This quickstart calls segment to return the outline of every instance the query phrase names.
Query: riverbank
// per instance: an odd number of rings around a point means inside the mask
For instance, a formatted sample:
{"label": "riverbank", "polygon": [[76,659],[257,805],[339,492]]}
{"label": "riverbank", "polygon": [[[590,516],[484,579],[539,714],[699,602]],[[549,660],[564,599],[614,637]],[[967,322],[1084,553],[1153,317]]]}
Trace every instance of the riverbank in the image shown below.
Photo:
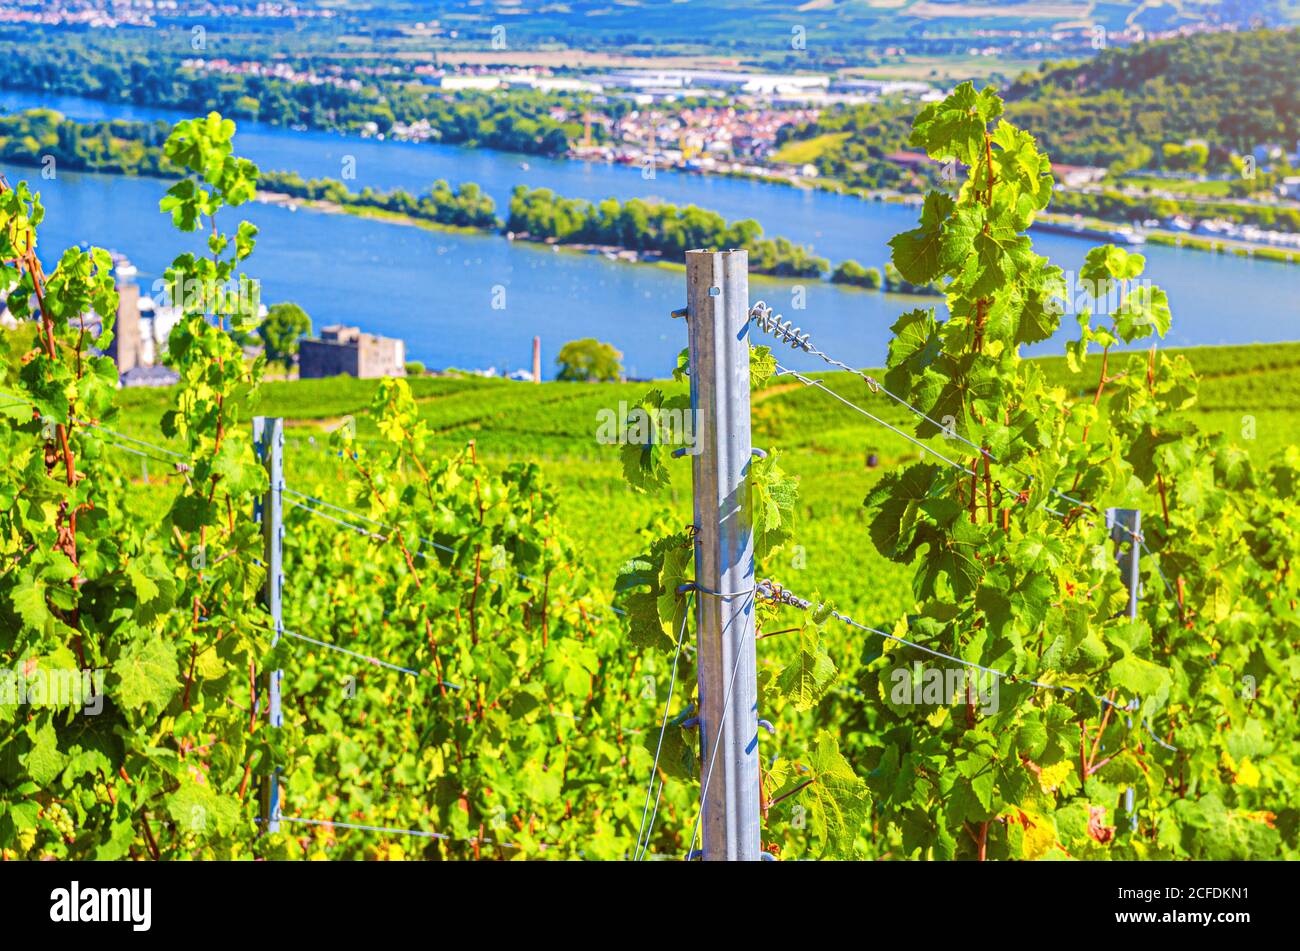
{"label": "riverbank", "polygon": [[1046,232],[1071,235],[1120,244],[1151,244],[1218,254],[1230,254],[1281,263],[1300,264],[1300,252],[1228,237],[1209,237],[1184,231],[1162,228],[1145,228],[1138,230],[1096,218],[1047,213],[1041,215],[1034,229]]}
{"label": "riverbank", "polygon": [[[924,196],[918,193],[903,193],[890,189],[870,189],[850,186],[835,178],[809,177],[761,166],[739,167],[733,166],[700,166],[688,164],[669,166],[668,170],[677,174],[755,182],[805,191],[814,191],[866,201],[921,206]],[[1228,253],[1284,263],[1300,263],[1300,252],[1263,241],[1256,241],[1224,235],[1207,236],[1185,230],[1156,227],[1143,227],[1135,232],[1154,244],[1212,253]],[[1122,235],[1135,229],[1130,223],[1091,216],[1063,212],[1040,214],[1040,220],[1062,227],[1047,230],[1104,241],[1139,244],[1145,241],[1127,241]],[[1066,188],[1058,184],[1053,195],[1068,206],[1092,195],[1092,191]],[[1189,197],[1177,207],[1179,216],[1190,220],[1192,225],[1214,220],[1196,215],[1197,202]],[[601,161],[608,165],[626,164],[592,155],[580,149],[572,149],[562,158],[586,163]]]}
{"label": "riverbank", "polygon": [[358,204],[337,202],[320,199],[303,198],[285,193],[258,189],[254,199],[262,204],[283,208],[293,213],[301,209],[322,214],[345,215],[387,223],[420,228],[424,230],[454,234],[492,234],[490,230],[469,226],[448,224],[425,218]]}
{"label": "riverbank", "polygon": [[[324,214],[344,214],[365,219],[452,234],[477,234],[504,238],[508,241],[547,247],[559,252],[600,256],[611,262],[677,268],[682,265],[660,254],[616,245],[587,242],[562,242],[553,238],[500,229],[448,224],[423,217],[355,203],[305,198],[280,192],[258,190],[256,201],[294,211],[301,209]],[[1158,229],[1143,231],[1138,248],[1144,243],[1217,254],[1228,254],[1290,264],[1300,264],[1300,254],[1263,246],[1255,246],[1230,239],[1211,240],[1194,235]],[[1079,220],[1064,215],[1042,215],[1043,222],[1053,226],[1030,229],[1112,243],[1128,243],[1120,226],[1094,219]],[[891,285],[888,280],[875,287],[833,281],[833,271],[826,271],[814,279],[866,293],[884,293],[900,297],[932,300],[941,294],[903,290]],[[812,275],[784,275],[753,271],[754,276],[774,281],[795,281],[809,279]]]}
{"label": "riverbank", "polygon": [[[342,215],[450,234],[473,234],[488,237],[500,237],[510,242],[549,248],[558,253],[598,256],[610,262],[647,265],[670,270],[684,270],[684,265],[661,254],[612,245],[587,242],[563,242],[522,232],[518,233],[498,229],[445,224],[427,218],[359,204],[298,197],[287,193],[259,190],[254,199],[262,204],[283,208],[291,212],[302,210],[323,214]],[[754,271],[753,277],[778,282],[796,280],[800,278]]]}
{"label": "riverbank", "polygon": [[[756,168],[700,167],[682,165],[669,168],[674,173],[693,176],[755,182],[806,191],[816,191],[863,201],[921,206],[924,196],[918,193],[902,193],[888,189],[868,189],[849,186],[836,179],[783,174],[773,169]],[[1228,253],[1284,263],[1300,263],[1300,251],[1293,251],[1270,244],[1225,236],[1208,237],[1190,232],[1164,228],[1142,228],[1139,233],[1149,242],[1170,247],[1212,253]],[[1068,226],[1080,224],[1076,216],[1068,213],[1040,215],[1042,221],[1063,226],[1054,232],[1104,241],[1133,229],[1129,223],[1086,216],[1080,227],[1072,228]],[[580,150],[571,150],[562,157],[569,161],[590,163],[598,160],[609,165],[623,164],[595,157]],[[1075,196],[1087,196],[1089,192],[1068,189],[1058,185],[1055,193],[1068,202]],[[1186,217],[1196,204],[1190,201],[1179,210]],[[1116,243],[1130,243],[1116,237]]]}

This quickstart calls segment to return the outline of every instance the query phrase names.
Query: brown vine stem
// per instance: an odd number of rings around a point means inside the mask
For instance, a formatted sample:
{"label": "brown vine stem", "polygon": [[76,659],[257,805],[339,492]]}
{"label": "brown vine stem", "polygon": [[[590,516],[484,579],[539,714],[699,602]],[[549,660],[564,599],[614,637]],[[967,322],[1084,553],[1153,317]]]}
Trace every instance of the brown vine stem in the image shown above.
{"label": "brown vine stem", "polygon": [[[974,333],[972,348],[976,353],[981,353],[985,328],[991,302],[990,298],[980,298],[976,302]],[[991,147],[991,136],[986,130],[984,146],[987,175],[986,187],[983,193],[983,200],[987,210],[992,208],[994,186],[997,180],[995,175]],[[989,233],[989,223],[986,217],[982,230],[983,235],[987,237]]]}
{"label": "brown vine stem", "polygon": [[183,697],[183,709],[188,710],[191,702],[190,695],[194,680],[194,671],[196,658],[197,654],[195,645],[191,645],[190,650],[191,656],[187,675]]}
{"label": "brown vine stem", "polygon": [[84,314],[79,315],[80,328],[76,353],[76,378],[79,382],[83,378],[82,351],[84,346],[85,334],[85,325]]}
{"label": "brown vine stem", "polygon": [[978,477],[979,459],[975,458],[972,462],[971,471],[972,478],[970,491],[971,495],[969,506],[970,512],[970,520],[973,525],[977,522],[978,502]]}
{"label": "brown vine stem", "polygon": [[1099,762],[1089,766],[1088,771],[1088,775],[1091,776],[1102,768],[1112,760],[1115,757],[1112,755]]}
{"label": "brown vine stem", "polygon": [[981,353],[985,326],[987,321],[988,301],[985,297],[976,301],[976,308],[973,343],[972,348],[975,353]]}
{"label": "brown vine stem", "polygon": [[[390,536],[390,540],[395,541],[398,545],[407,566],[418,589],[423,589],[423,585],[415,566],[411,555],[405,543],[402,530],[395,527]],[[366,481],[372,495],[387,518],[389,512],[368,471],[354,460],[354,466]]]}
{"label": "brown vine stem", "polygon": [[238,795],[241,803],[245,800],[247,791],[247,785],[251,775],[251,766],[254,754],[250,753],[245,763],[240,785],[238,789]]}
{"label": "brown vine stem", "polygon": [[[42,327],[47,356],[52,362],[57,360],[57,348],[54,336],[53,322],[45,305],[44,292],[45,277],[33,249],[31,232],[27,231],[26,267],[33,280],[33,289],[42,318]],[[68,485],[72,486],[75,482],[75,466],[65,425],[61,422],[56,425],[56,434],[59,441]],[[75,565],[75,545],[71,556]]]}
{"label": "brown vine stem", "polygon": [[248,731],[250,735],[254,732],[256,727],[257,705],[258,701],[256,684],[255,663],[250,659],[249,666],[249,681],[250,693],[249,722]]}
{"label": "brown vine stem", "polygon": [[985,450],[982,454],[985,486],[986,510],[988,520],[991,525],[994,521],[992,493],[992,485],[989,458],[986,446]]}
{"label": "brown vine stem", "polygon": [[148,848],[153,859],[156,861],[160,860],[160,853],[150,825],[148,813],[146,812],[141,814],[141,822]]}
{"label": "brown vine stem", "polygon": [[[1089,776],[1094,770],[1093,766],[1099,747],[1100,743],[1113,709],[1114,708],[1108,703],[1105,708],[1100,726],[1097,734],[1094,740],[1092,747],[1086,766],[1086,771]],[[1108,698],[1113,704],[1115,692],[1113,689],[1108,695]]]}
{"label": "brown vine stem", "polygon": [[[1098,386],[1095,392],[1092,404],[1094,407],[1098,406],[1105,386],[1108,381],[1107,375],[1109,351],[1109,345],[1103,349],[1102,362]],[[1084,426],[1081,441],[1086,443],[1090,427],[1090,423]]]}
{"label": "brown vine stem", "polygon": [[[987,189],[985,193],[985,202],[986,208],[992,209],[993,189],[996,179],[994,172],[991,150],[991,134],[986,131],[984,136],[985,140],[985,156],[988,176]],[[984,228],[987,234],[987,221]]]}
{"label": "brown vine stem", "polygon": [[[1118,379],[1121,375],[1114,378],[1108,378],[1107,374],[1109,351],[1109,345],[1103,349],[1101,368],[1098,385],[1092,401],[1094,407],[1098,407],[1105,385],[1113,379]],[[1070,491],[1074,492],[1078,489],[1083,473],[1079,471],[1076,475]],[[1091,423],[1087,423],[1083,428],[1080,443],[1086,443],[1090,429]]]}
{"label": "brown vine stem", "polygon": [[[58,359],[53,322],[45,302],[46,279],[39,261],[35,255],[33,233],[27,228],[25,235],[25,248],[23,263],[32,280],[33,291],[41,314],[41,329],[44,335],[42,341],[48,358],[53,364]],[[81,586],[76,528],[77,508],[66,501],[60,504],[56,535],[55,550],[62,551],[69,559],[75,570],[70,582],[74,592]],[[56,424],[56,436],[63,463],[67,485],[71,488],[76,482],[75,460],[71,449],[68,429],[63,421]],[[74,633],[73,645],[81,667],[87,667],[79,620],[79,608],[74,607],[72,613]],[[0,191],[8,190],[7,182],[0,177]],[[78,351],[78,378],[80,378],[80,352]]]}
{"label": "brown vine stem", "polygon": [[407,455],[414,464],[420,475],[425,489],[425,493],[432,507],[436,509],[437,504],[433,494],[431,480],[425,467],[421,462],[413,439],[409,435],[406,441],[407,449]]}
{"label": "brown vine stem", "polygon": [[768,808],[774,807],[784,800],[789,798],[816,782],[815,777],[805,781],[787,792],[773,799],[768,802]]}
{"label": "brown vine stem", "polygon": [[437,648],[437,642],[432,630],[431,623],[426,613],[423,617],[426,635],[430,648],[436,675],[439,681],[439,688],[441,696],[445,698],[447,694],[447,690],[442,673],[442,669]]}

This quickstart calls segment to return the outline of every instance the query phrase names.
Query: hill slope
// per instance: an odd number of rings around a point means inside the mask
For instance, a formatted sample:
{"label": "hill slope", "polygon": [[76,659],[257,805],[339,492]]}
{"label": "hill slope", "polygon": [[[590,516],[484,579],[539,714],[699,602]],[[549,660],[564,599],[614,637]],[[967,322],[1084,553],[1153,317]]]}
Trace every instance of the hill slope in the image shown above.
{"label": "hill slope", "polygon": [[1145,147],[1159,163],[1163,143],[1181,144],[1189,138],[1205,139],[1213,152],[1243,154],[1261,142],[1279,143],[1293,149],[1300,132],[1300,69],[1300,32],[1288,30],[1197,35],[1102,52],[1090,61],[1051,69],[1018,82],[1008,92],[1008,114],[1022,128],[1031,128],[1055,159],[1072,163],[1102,165],[1133,159]]}
{"label": "hill slope", "polygon": [[[1293,30],[1260,30],[1237,33],[1201,34],[1107,50],[1087,61],[1049,67],[1021,76],[1007,92],[1006,116],[1019,127],[1030,129],[1056,163],[1116,167],[1117,172],[1146,168],[1180,168],[1188,139],[1205,140],[1207,149],[1197,162],[1210,170],[1231,170],[1233,156],[1248,154],[1257,144],[1276,143],[1291,151],[1300,137],[1300,70],[1300,32]],[[813,123],[783,131],[782,139],[793,149],[806,140],[824,142],[815,159],[822,173],[864,187],[897,186],[906,175],[884,156],[908,145],[913,104],[888,101],[825,112]]]}

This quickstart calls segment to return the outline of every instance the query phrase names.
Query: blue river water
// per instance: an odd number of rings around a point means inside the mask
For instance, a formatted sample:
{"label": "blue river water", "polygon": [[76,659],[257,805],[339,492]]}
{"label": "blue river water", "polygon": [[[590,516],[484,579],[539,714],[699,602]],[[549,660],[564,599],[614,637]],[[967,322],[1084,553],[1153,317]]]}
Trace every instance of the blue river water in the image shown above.
{"label": "blue river water", "polygon": [[[237,211],[261,230],[248,272],[262,282],[264,302],[297,301],[318,326],[341,321],[407,340],[408,356],[430,366],[509,369],[529,366],[532,336],[541,335],[547,376],[556,350],[567,340],[593,335],[621,349],[629,376],[665,375],[685,341],[683,325],[667,315],[685,302],[683,272],[504,240],[501,236],[452,233],[252,203]],[[518,184],[549,187],[565,197],[654,199],[716,210],[729,219],[756,218],[769,235],[784,235],[836,263],[846,258],[881,267],[889,257],[888,238],[915,225],[917,209],[779,185],[661,171],[647,180],[639,168],[561,160],[428,144],[400,143],[241,122],[235,150],[267,169],[292,169],[307,177],[344,178],[345,166],[356,170],[349,187],[425,191],[434,180],[475,181],[493,196],[503,217],[511,189]],[[1146,276],[1168,291],[1174,318],[1168,346],[1300,340],[1300,267],[1150,245]],[[137,264],[146,291],[176,254],[199,243],[174,231],[157,206],[167,184],[156,180],[64,172],[43,181],[37,168],[5,168],[10,181],[26,177],[38,185],[48,212],[42,228],[42,258],[50,265],[63,247],[84,242],[119,250]],[[823,349],[850,363],[882,364],[892,321],[920,299],[838,287],[822,281],[782,281],[755,277],[750,297],[761,298],[808,331]],[[176,112],[85,99],[0,91],[0,111],[47,106],[76,119],[178,119]],[[1093,241],[1062,235],[1034,233],[1034,247],[1068,272],[1077,270]],[[1059,334],[1030,352],[1059,353],[1075,329],[1068,317]],[[814,359],[790,353],[789,366],[816,370]]]}

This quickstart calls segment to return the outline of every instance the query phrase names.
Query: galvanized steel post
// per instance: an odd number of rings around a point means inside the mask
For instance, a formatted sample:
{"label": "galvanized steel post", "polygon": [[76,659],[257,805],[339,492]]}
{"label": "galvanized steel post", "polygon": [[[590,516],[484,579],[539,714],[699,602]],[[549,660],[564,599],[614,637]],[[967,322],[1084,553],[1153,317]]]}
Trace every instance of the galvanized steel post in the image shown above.
{"label": "galvanized steel post", "polygon": [[[1117,560],[1129,594],[1127,616],[1131,619],[1137,619],[1141,584],[1139,571],[1141,518],[1140,510],[1111,508],[1106,510],[1106,523],[1112,539],[1118,546]],[[1125,809],[1130,815],[1131,828],[1137,829],[1137,817],[1135,813],[1135,792],[1133,787],[1128,787],[1125,792]],[[1131,716],[1127,722],[1131,729],[1132,723]],[[1126,551],[1123,544],[1127,541],[1128,546]]]}
{"label": "galvanized steel post", "polygon": [[702,798],[701,810],[703,860],[759,860],[761,846],[754,599],[755,576],[749,474],[751,459],[747,251],[688,251],[687,266],[691,398],[695,438],[693,475],[697,636]]}
{"label": "galvanized steel post", "polygon": [[[284,582],[282,548],[284,534],[282,501],[284,485],[283,456],[284,439],[283,424],[281,418],[255,417],[253,423],[255,449],[268,474],[268,491],[255,505],[255,515],[263,530],[266,576],[262,596],[263,604],[270,616],[274,631],[273,644],[278,642],[283,632],[282,601]],[[276,767],[263,783],[261,789],[261,820],[265,832],[278,832],[281,803],[280,769]],[[264,682],[264,695],[269,707],[269,723],[272,728],[282,727],[281,694],[282,670],[267,671]]]}
{"label": "galvanized steel post", "polygon": [[[1139,568],[1140,550],[1141,512],[1137,510],[1111,508],[1106,510],[1106,523],[1110,531],[1112,540],[1116,543],[1118,548],[1117,559],[1129,593],[1128,617],[1136,620],[1138,603],[1140,595],[1140,577]],[[1129,542],[1126,552],[1123,547],[1125,542]]]}

